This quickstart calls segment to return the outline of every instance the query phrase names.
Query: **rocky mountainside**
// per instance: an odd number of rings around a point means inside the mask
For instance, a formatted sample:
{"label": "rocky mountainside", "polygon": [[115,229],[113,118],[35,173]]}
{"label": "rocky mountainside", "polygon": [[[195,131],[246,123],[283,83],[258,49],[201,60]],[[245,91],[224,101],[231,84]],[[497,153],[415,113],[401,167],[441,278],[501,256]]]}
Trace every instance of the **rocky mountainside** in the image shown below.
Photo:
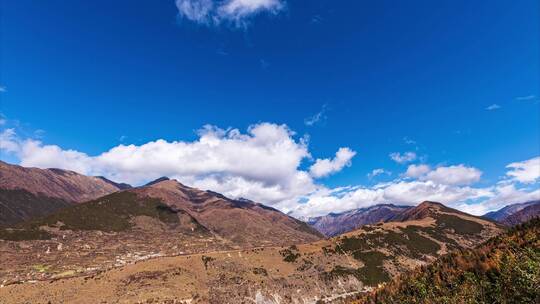
{"label": "rocky mountainside", "polygon": [[487,213],[483,217],[487,218],[503,223],[505,223],[507,218],[512,215],[530,206],[540,204],[540,200],[535,200],[537,201],[533,201],[515,204],[508,205],[504,207],[499,210]]}
{"label": "rocky mountainside", "polygon": [[528,206],[504,218],[501,223],[508,226],[512,226],[520,224],[528,221],[534,218],[540,217],[540,201],[536,201],[536,203]]}
{"label": "rocky mountainside", "polygon": [[390,204],[380,204],[364,208],[356,209],[340,213],[331,213],[327,215],[308,219],[307,223],[328,237],[334,236],[351,231],[364,225],[387,221],[395,217],[399,214],[413,207],[403,206],[398,206]]}
{"label": "rocky mountainside", "polygon": [[540,292],[538,288],[540,280],[540,219],[534,219],[529,222],[518,226],[499,236],[495,237],[473,249],[468,249],[454,252],[440,258],[429,266],[420,268],[391,282],[383,288],[366,296],[357,296],[360,298],[338,301],[342,303],[359,304],[390,303],[495,303],[540,303]]}
{"label": "rocky mountainside", "polygon": [[136,193],[160,199],[169,206],[183,210],[192,216],[205,227],[222,237],[242,246],[286,245],[310,242],[318,240],[323,237],[320,233],[303,222],[284,214],[277,210],[267,206],[247,200],[233,200],[213,191],[204,191],[183,185],[176,180],[160,179],[159,181],[150,183],[146,186],[131,191]]}
{"label": "rocky mountainside", "polygon": [[[187,187],[174,180],[161,179],[142,187],[119,191],[91,201],[72,205],[48,215],[17,224],[0,230],[0,245],[3,261],[0,265],[0,276],[13,281],[54,278],[63,273],[60,269],[70,269],[69,275],[99,271],[151,257],[180,255],[265,246],[289,245],[320,240],[322,235],[307,225],[276,210],[247,200],[233,200],[216,193]],[[31,265],[48,265],[52,271],[44,272],[28,271]]]}
{"label": "rocky mountainside", "polygon": [[83,175],[70,171],[55,169],[48,169],[28,168],[10,164],[0,161],[0,226],[10,225],[19,222],[48,214],[67,206],[74,202],[79,203],[100,197],[130,187],[129,185],[115,183],[102,177],[92,177]]}
{"label": "rocky mountainside", "polygon": [[[13,302],[66,302],[87,303],[119,301],[145,303],[262,303],[275,304],[328,302],[372,290],[376,286],[415,268],[424,265],[453,250],[471,248],[501,232],[501,227],[490,221],[462,213],[436,203],[426,202],[414,208],[415,219],[411,220],[367,225],[338,237],[290,246],[271,246],[237,249],[239,244],[223,239],[227,236],[245,244],[255,244],[249,231],[253,226],[245,227],[245,236],[237,236],[243,232],[230,227],[237,218],[242,225],[249,225],[246,220],[249,214],[257,223],[275,223],[273,232],[260,236],[275,240],[274,231],[288,231],[297,224],[294,220],[252,202],[230,200],[213,193],[190,188],[173,181],[161,181],[148,186],[111,195],[126,195],[125,199],[138,198],[140,204],[163,208],[161,212],[152,208],[141,208],[131,220],[122,222],[138,232],[128,240],[120,237],[123,230],[99,232],[93,239],[90,234],[68,234],[79,223],[67,223],[68,227],[54,225],[45,232],[56,235],[51,239],[39,241],[0,242],[0,251],[8,258],[0,262],[1,276],[8,279],[17,273],[20,284],[5,283],[5,287],[0,289],[0,298]],[[194,234],[181,240],[169,239],[171,226],[186,231],[190,224]],[[111,270],[97,272],[91,270],[110,258],[116,261]],[[153,247],[161,243],[159,252],[142,252],[141,246],[149,241]],[[143,234],[151,228],[149,222],[164,229],[161,234]],[[180,211],[188,225],[180,225],[171,214]],[[123,252],[119,258],[110,257],[105,253],[112,248]],[[120,211],[126,204],[117,201],[106,209],[119,205]],[[92,203],[98,206],[106,204],[111,198]],[[23,282],[31,279],[45,280],[31,284]],[[39,257],[29,247],[40,248]],[[89,256],[95,256],[90,263],[82,262]],[[184,252],[174,254],[173,245]],[[58,222],[58,218],[51,217],[48,223]],[[222,219],[225,223],[217,223],[212,217]],[[297,233],[288,240],[299,239]],[[280,232],[286,240],[288,233]],[[148,255],[155,258],[143,261]],[[26,263],[17,262],[25,257]],[[220,237],[212,231],[220,231]],[[179,232],[175,237],[187,234]],[[102,244],[108,238],[114,240]],[[49,278],[65,278],[60,281]],[[258,230],[257,235],[266,231]]]}
{"label": "rocky mountainside", "polygon": [[79,202],[84,202],[130,187],[129,185],[115,183],[102,177],[97,177],[87,176],[71,171],[56,169],[48,169],[28,168],[10,164],[0,161],[0,188],[11,190],[15,189],[24,190],[36,195],[42,195],[47,197],[60,198],[66,201]]}

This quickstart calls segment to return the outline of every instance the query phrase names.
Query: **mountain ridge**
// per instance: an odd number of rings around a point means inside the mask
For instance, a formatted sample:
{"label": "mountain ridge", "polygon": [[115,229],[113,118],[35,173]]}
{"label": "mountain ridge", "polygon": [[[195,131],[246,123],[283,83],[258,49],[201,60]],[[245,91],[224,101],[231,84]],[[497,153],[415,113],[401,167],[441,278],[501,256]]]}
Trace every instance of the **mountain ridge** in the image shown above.
{"label": "mountain ridge", "polygon": [[381,221],[387,221],[402,212],[413,207],[405,206],[400,206],[392,204],[379,204],[367,207],[355,209],[338,213],[330,213],[326,215],[307,219],[307,223],[325,235],[330,237],[351,231],[363,225],[370,224],[374,224]]}

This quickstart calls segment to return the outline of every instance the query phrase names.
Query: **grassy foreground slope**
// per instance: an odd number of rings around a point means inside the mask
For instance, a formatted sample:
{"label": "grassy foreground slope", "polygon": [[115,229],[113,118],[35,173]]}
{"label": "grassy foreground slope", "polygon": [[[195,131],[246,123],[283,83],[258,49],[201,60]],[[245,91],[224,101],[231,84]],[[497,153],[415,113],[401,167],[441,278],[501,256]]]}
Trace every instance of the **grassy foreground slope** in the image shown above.
{"label": "grassy foreground slope", "polygon": [[409,274],[395,280],[372,294],[362,298],[349,301],[348,303],[494,303],[540,303],[540,219],[537,218],[511,229],[506,233],[491,239],[485,243],[474,249],[459,250],[442,257],[429,266],[424,266]]}

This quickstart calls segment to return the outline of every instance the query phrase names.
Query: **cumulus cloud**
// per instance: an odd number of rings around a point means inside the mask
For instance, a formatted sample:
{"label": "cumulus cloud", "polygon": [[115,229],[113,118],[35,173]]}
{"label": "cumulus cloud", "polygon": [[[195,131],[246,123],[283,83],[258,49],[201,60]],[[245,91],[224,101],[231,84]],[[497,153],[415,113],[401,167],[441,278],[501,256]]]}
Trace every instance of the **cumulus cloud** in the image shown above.
{"label": "cumulus cloud", "polygon": [[[56,145],[48,145],[38,140],[18,138],[13,128],[0,133],[1,150],[17,155],[21,165],[45,168],[62,168],[90,175],[102,175],[116,181],[126,182],[138,185],[161,176],[176,178],[186,184],[205,189],[210,189],[234,197],[246,197],[269,204],[291,200],[317,189],[311,173],[299,169],[302,161],[312,159],[306,143],[303,139],[295,140],[294,133],[287,126],[268,123],[253,124],[245,134],[237,129],[222,129],[208,125],[198,131],[199,138],[193,142],[156,140],[140,145],[127,145],[121,144],[93,157],[77,150],[63,149]],[[316,176],[323,176],[337,171],[350,163],[350,159],[354,153],[349,149],[345,148],[338,151],[335,158],[331,160],[318,160],[319,164],[314,171]]]}
{"label": "cumulus cloud", "polygon": [[424,164],[416,165],[413,164],[408,167],[406,172],[405,175],[405,176],[414,178],[418,178],[424,175],[430,171],[431,171],[431,168],[427,165]]}
{"label": "cumulus cloud", "polygon": [[507,172],[507,176],[516,181],[523,183],[534,183],[540,179],[540,156],[525,161],[519,162],[515,162],[505,166],[511,170]]}
{"label": "cumulus cloud", "polygon": [[393,152],[395,153],[391,153],[389,156],[392,160],[400,164],[402,164],[414,161],[417,157],[416,153],[414,152],[406,152],[402,154],[398,152]]}
{"label": "cumulus cloud", "polygon": [[456,166],[443,167],[439,167],[435,169],[420,177],[423,180],[427,180],[436,182],[441,184],[450,185],[468,185],[473,183],[479,181],[482,174],[481,170],[471,167],[467,167],[461,164]]}
{"label": "cumulus cloud", "polygon": [[445,167],[444,165],[433,169],[428,165],[423,164],[417,165],[414,164],[409,166],[404,176],[418,179],[424,181],[432,181],[439,184],[450,185],[468,185],[479,181],[482,174],[482,172],[476,168],[472,167],[468,167],[462,164]]}
{"label": "cumulus cloud", "polygon": [[345,147],[346,148],[340,148],[333,159],[317,159],[315,163],[310,168],[310,173],[313,177],[318,178],[324,177],[336,172],[341,171],[345,167],[351,165],[351,160],[356,154],[356,152],[350,149]]}
{"label": "cumulus cloud", "polygon": [[[360,185],[331,188],[322,185],[316,179],[336,172],[350,165],[356,152],[348,148],[340,148],[333,158],[316,159],[311,167],[304,169],[303,162],[313,160],[306,139],[296,139],[295,133],[286,126],[269,123],[253,124],[245,133],[235,128],[223,129],[208,124],[198,131],[198,138],[193,141],[174,141],[156,140],[140,145],[129,145],[121,144],[95,156],[76,150],[63,148],[30,138],[20,138],[14,128],[3,130],[0,134],[0,147],[3,152],[14,154],[21,165],[45,168],[52,167],[67,169],[90,175],[101,175],[119,182],[127,182],[138,185],[161,176],[168,176],[188,185],[219,192],[234,198],[245,197],[277,208],[298,217],[313,216],[365,207],[381,203],[414,205],[426,200],[438,201],[458,209],[478,215],[497,209],[505,205],[540,198],[540,190],[534,182],[538,181],[540,173],[540,156],[525,161],[509,163],[507,174],[508,178],[493,186],[487,187],[475,187],[471,185],[481,178],[482,172],[476,168],[463,165],[432,167],[426,164],[408,166],[406,172],[396,179],[369,187]],[[371,172],[374,176],[386,173],[382,167]]]}
{"label": "cumulus cloud", "polygon": [[378,169],[371,170],[373,171],[367,174],[368,178],[370,178],[370,179],[380,175],[386,174],[387,175],[391,175],[391,172],[385,170],[381,168],[376,168]]}
{"label": "cumulus cloud", "polygon": [[277,14],[285,8],[285,2],[281,0],[175,0],[180,17],[196,23],[209,26],[212,25],[218,25],[224,22],[232,23],[238,26],[245,26],[249,18],[261,13]]}

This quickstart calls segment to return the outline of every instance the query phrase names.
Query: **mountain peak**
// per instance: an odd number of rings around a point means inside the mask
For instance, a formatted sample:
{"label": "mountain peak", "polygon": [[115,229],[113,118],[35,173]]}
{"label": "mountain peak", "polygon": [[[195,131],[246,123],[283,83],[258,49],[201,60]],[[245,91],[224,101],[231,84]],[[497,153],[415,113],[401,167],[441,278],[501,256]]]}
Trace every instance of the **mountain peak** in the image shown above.
{"label": "mountain peak", "polygon": [[395,221],[399,221],[420,220],[429,217],[434,217],[437,212],[442,211],[453,211],[453,210],[438,202],[428,201],[423,201],[423,202],[412,208],[402,213],[397,215],[396,217],[391,220]]}
{"label": "mountain peak", "polygon": [[154,185],[160,183],[164,181],[169,181],[170,179],[168,177],[164,176],[162,177],[161,177],[149,182],[144,185],[145,187],[148,186]]}

